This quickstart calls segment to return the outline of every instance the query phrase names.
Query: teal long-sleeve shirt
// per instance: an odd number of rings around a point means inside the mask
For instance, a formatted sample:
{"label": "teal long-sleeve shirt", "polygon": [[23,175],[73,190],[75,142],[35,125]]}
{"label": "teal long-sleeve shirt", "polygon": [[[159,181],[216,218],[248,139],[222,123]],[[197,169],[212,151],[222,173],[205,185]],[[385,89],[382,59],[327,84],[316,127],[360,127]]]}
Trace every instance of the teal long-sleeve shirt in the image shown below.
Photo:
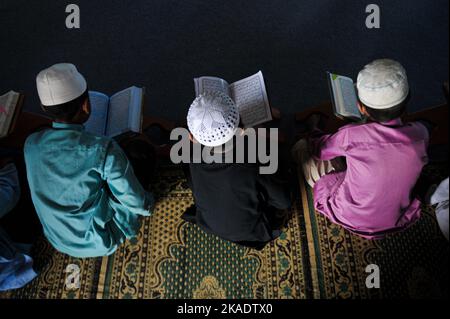
{"label": "teal long-sleeve shirt", "polygon": [[124,152],[114,140],[85,132],[83,125],[53,123],[53,128],[35,133],[28,137],[24,149],[28,180],[34,205],[44,229],[44,233],[51,244],[59,251],[75,257],[94,257],[112,254],[125,239],[135,237],[140,227],[139,216],[149,216],[153,201],[153,197],[145,191],[135,176],[132,168]]}

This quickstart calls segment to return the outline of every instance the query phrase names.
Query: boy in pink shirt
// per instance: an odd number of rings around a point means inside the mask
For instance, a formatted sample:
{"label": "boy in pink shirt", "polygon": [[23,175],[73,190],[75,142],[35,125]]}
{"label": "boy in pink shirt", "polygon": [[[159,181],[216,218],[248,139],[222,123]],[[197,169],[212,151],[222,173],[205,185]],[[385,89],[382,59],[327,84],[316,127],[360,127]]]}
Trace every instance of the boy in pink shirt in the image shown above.
{"label": "boy in pink shirt", "polygon": [[[358,76],[357,85],[360,112],[368,118],[367,124],[352,124],[342,127],[334,135],[313,134],[309,140],[301,140],[294,146],[293,153],[301,165],[306,179],[313,188],[315,209],[333,222],[365,238],[382,238],[385,234],[404,229],[419,219],[421,213],[419,200],[411,194],[424,165],[428,162],[427,151],[429,136],[428,128],[420,123],[402,123],[400,117],[404,112],[409,91],[408,81],[405,70],[397,61],[385,59],[375,61],[365,66]],[[345,158],[346,170],[337,170],[332,160],[339,157]]]}

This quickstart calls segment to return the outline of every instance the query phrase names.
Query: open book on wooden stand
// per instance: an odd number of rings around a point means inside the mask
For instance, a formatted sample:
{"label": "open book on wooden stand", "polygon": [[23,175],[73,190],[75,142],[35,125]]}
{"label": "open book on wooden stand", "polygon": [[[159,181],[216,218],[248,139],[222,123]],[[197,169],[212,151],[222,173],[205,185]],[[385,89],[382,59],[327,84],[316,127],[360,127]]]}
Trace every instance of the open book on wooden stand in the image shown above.
{"label": "open book on wooden stand", "polygon": [[15,127],[18,118],[22,110],[24,99],[24,95],[20,93],[13,91],[12,91],[0,96],[0,139],[4,138],[12,133]]}

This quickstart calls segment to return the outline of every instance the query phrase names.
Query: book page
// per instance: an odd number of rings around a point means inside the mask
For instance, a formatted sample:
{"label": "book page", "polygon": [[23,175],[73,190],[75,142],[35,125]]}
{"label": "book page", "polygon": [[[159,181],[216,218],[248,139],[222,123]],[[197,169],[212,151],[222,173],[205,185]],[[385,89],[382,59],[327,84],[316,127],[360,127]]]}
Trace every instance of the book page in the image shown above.
{"label": "book page", "polygon": [[272,117],[263,76],[261,71],[256,74],[236,82],[230,85],[231,96],[239,110],[242,122],[245,127],[252,127],[272,120]]}
{"label": "book page", "polygon": [[333,99],[333,104],[335,109],[335,113],[339,116],[350,118],[358,119],[362,118],[361,114],[358,108],[358,102],[356,92],[353,81],[351,78],[330,73],[329,74],[329,80],[330,88]]}
{"label": "book page", "polygon": [[[140,110],[137,100],[138,99],[137,95],[140,89],[136,87],[130,87],[111,96],[110,101],[107,125],[106,131],[106,135],[110,137],[114,137],[132,130],[130,123],[132,123],[135,112]],[[137,125],[135,122],[134,124],[135,128]],[[140,112],[138,115],[141,116]]]}
{"label": "book page", "polygon": [[0,97],[0,139],[8,135],[16,109],[19,100],[20,94],[13,91],[11,91],[1,96]]}
{"label": "book page", "polygon": [[89,96],[91,107],[91,114],[88,120],[84,125],[87,132],[93,133],[97,135],[105,135],[106,129],[107,118],[108,114],[109,98],[108,96],[102,93],[93,91],[89,91]]}
{"label": "book page", "polygon": [[133,87],[133,91],[132,96],[129,112],[130,116],[128,126],[131,131],[137,133],[141,133],[142,131],[143,110],[144,88]]}
{"label": "book page", "polygon": [[225,93],[225,94],[230,96],[229,85],[226,81],[220,78],[216,77],[215,77],[203,76],[205,77],[196,78],[194,79],[195,87],[195,92],[196,96],[198,96],[203,93],[207,91],[219,91]]}

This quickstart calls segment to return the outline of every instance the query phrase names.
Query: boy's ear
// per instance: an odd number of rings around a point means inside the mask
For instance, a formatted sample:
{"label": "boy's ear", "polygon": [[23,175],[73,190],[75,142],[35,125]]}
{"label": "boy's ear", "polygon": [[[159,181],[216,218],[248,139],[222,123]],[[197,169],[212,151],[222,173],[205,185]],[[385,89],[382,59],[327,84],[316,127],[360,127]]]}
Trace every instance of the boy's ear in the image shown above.
{"label": "boy's ear", "polygon": [[83,104],[82,107],[82,111],[86,114],[90,114],[91,112],[91,107],[89,98],[86,98],[86,99]]}
{"label": "boy's ear", "polygon": [[358,108],[361,114],[368,116],[368,114],[364,105],[359,101],[357,102]]}
{"label": "boy's ear", "polygon": [[189,138],[192,143],[198,143],[198,142],[194,137],[192,134],[192,133],[189,132]]}
{"label": "boy's ear", "polygon": [[360,112],[362,113],[363,111],[361,103],[358,101],[357,100],[357,105]]}

